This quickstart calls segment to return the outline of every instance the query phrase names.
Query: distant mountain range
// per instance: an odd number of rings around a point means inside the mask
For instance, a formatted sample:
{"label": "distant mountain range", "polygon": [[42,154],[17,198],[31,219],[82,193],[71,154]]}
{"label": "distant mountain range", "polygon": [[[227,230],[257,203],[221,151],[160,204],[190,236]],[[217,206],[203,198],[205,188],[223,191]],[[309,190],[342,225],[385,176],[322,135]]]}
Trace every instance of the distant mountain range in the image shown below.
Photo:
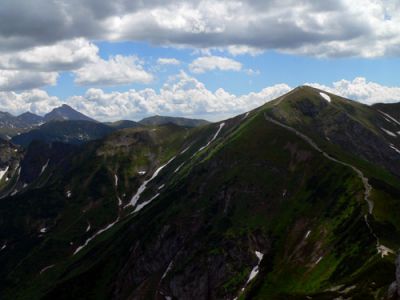
{"label": "distant mountain range", "polygon": [[[6,112],[0,112],[0,138],[10,140],[11,138],[14,143],[26,146],[32,141],[36,139],[42,140],[47,142],[58,141],[77,143],[82,143],[94,139],[98,139],[115,130],[145,126],[161,125],[170,123],[186,127],[194,127],[210,123],[203,120],[157,116],[146,118],[138,122],[128,120],[124,120],[112,122],[107,122],[103,124],[79,112],[66,104],[54,109],[42,117],[30,112],[24,113],[18,116],[14,116]],[[65,122],[56,124],[53,126],[46,126],[50,122]],[[97,125],[85,123],[83,122],[97,123]],[[76,121],[85,121],[80,123],[73,123]]]}

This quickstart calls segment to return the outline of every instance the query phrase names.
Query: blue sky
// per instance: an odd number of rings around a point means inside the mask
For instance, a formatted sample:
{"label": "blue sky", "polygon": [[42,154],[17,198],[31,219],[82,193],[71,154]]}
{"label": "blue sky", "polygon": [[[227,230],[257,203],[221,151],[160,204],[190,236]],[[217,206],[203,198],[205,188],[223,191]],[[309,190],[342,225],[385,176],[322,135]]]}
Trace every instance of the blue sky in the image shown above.
{"label": "blue sky", "polygon": [[323,2],[287,0],[283,2],[273,0],[189,1],[168,0],[162,3],[155,0],[140,2],[121,0],[58,1],[37,0],[33,11],[26,1],[5,1],[0,18],[0,110],[17,114],[28,110],[42,115],[63,102],[99,120],[134,119],[156,114],[203,117],[214,120],[244,112],[276,97],[299,85],[306,83],[366,104],[400,101],[399,57],[400,53],[400,2],[392,0],[328,0]]}
{"label": "blue sky", "polygon": [[[321,58],[303,55],[286,54],[271,50],[254,56],[249,54],[234,56],[226,52],[216,51],[216,54],[231,58],[242,63],[244,70],[239,72],[215,70],[206,73],[193,75],[209,89],[213,91],[222,88],[231,93],[238,95],[247,94],[251,92],[258,91],[268,86],[281,83],[285,83],[293,87],[307,83],[318,83],[324,85],[328,85],[343,79],[351,80],[357,77],[364,77],[371,81],[388,86],[400,86],[400,78],[398,72],[400,65],[400,60],[395,57],[361,58],[355,57]],[[194,49],[167,47],[162,47],[142,42],[97,42],[100,57],[106,60],[113,56],[118,55],[128,56],[133,55],[140,57],[148,69],[153,69],[157,77],[149,84],[135,83],[109,87],[105,87],[104,91],[126,91],[130,89],[142,89],[150,87],[157,90],[161,88],[167,79],[181,70],[189,72],[188,68],[191,62],[199,55]],[[49,94],[65,99],[71,96],[84,93],[88,87],[74,84],[72,73],[66,72],[61,74],[56,85],[45,87]],[[158,66],[157,61],[159,57],[175,58],[180,61],[181,65],[172,65]],[[251,69],[258,72],[252,75],[246,74],[245,69]]]}

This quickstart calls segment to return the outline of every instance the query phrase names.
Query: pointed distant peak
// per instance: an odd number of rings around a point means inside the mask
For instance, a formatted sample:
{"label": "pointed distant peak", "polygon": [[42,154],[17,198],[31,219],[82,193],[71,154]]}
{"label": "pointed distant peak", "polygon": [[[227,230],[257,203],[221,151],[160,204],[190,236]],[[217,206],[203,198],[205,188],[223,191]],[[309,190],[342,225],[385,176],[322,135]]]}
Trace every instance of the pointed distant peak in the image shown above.
{"label": "pointed distant peak", "polygon": [[81,113],[74,109],[70,106],[64,103],[59,107],[55,108],[49,113],[44,116],[45,120],[48,121],[54,121],[73,120],[83,120],[87,121],[98,122],[97,121]]}
{"label": "pointed distant peak", "polygon": [[65,103],[61,105],[60,108],[73,109],[72,107],[67,104],[65,104]]}
{"label": "pointed distant peak", "polygon": [[28,111],[26,112],[25,112],[19,115],[18,117],[36,117],[40,118],[40,116],[37,116],[39,115],[33,113],[29,111]]}
{"label": "pointed distant peak", "polygon": [[31,112],[28,111],[21,114],[17,117],[17,119],[29,125],[37,125],[43,122],[43,117],[42,117]]}

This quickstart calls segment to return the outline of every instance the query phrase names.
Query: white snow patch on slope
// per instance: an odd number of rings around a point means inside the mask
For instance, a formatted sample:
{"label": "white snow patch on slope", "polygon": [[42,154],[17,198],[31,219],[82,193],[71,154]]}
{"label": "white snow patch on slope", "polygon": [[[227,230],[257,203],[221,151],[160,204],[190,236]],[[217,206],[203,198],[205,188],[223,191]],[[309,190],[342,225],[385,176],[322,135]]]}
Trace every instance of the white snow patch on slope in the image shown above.
{"label": "white snow patch on slope", "polygon": [[394,133],[393,132],[381,127],[380,129],[383,131],[387,134],[394,137],[396,137],[398,136]]}
{"label": "white snow patch on slope", "polygon": [[71,198],[72,194],[72,193],[69,189],[66,194],[67,198]]}
{"label": "white snow patch on slope", "polygon": [[309,236],[311,232],[311,230],[308,230],[308,231],[305,236],[305,238],[306,240]]}
{"label": "white snow patch on slope", "polygon": [[331,102],[331,97],[328,95],[322,92],[320,92],[320,96],[326,100],[326,101]]}
{"label": "white snow patch on slope", "polygon": [[181,168],[184,164],[185,163],[180,164],[174,171],[174,173],[177,173]]}
{"label": "white snow patch on slope", "polygon": [[163,184],[157,188],[159,189],[157,190],[160,190],[164,188],[165,186],[165,184]]}
{"label": "white snow patch on slope", "polygon": [[256,277],[259,271],[259,266],[263,258],[264,254],[260,252],[256,251],[255,250],[255,255],[256,255],[258,259],[258,263],[257,264],[252,270],[246,283],[246,285],[252,280]]}
{"label": "white snow patch on slope", "polygon": [[115,173],[114,178],[114,179],[115,187],[119,186],[118,185],[118,177]]}
{"label": "white snow patch on slope", "polygon": [[400,122],[390,115],[380,110],[379,111],[379,112],[394,122],[398,125],[400,125]]}
{"label": "white snow patch on slope", "polygon": [[88,225],[85,232],[87,232],[91,229],[91,225],[88,221]]}
{"label": "white snow patch on slope", "polygon": [[155,194],[152,198],[147,201],[145,201],[137,205],[134,211],[134,213],[135,213],[139,211],[149,204],[150,203],[160,195],[160,193]]}
{"label": "white snow patch on slope", "polygon": [[188,146],[188,147],[181,151],[180,154],[184,154],[186,152],[190,149],[190,146]]}
{"label": "white snow patch on slope", "polygon": [[119,197],[117,197],[118,201],[118,205],[121,206],[122,204],[122,199]]}
{"label": "white snow patch on slope", "polygon": [[163,274],[161,278],[161,281],[166,277],[172,268],[173,266],[173,260],[171,260],[171,261],[167,267],[167,268]]}
{"label": "white snow patch on slope", "polygon": [[45,227],[44,227],[40,229],[41,234],[42,233],[46,233],[48,229]]}
{"label": "white snow patch on slope", "polygon": [[46,271],[54,267],[56,265],[53,264],[51,265],[50,265],[44,268],[40,271],[40,275],[41,274]]}
{"label": "white snow patch on slope", "polygon": [[141,175],[141,176],[146,174],[146,171],[142,170],[137,172],[139,173],[137,174]]}
{"label": "white snow patch on slope", "polygon": [[0,251],[4,250],[7,246],[6,241],[0,249]]}
{"label": "white snow patch on slope", "polygon": [[175,159],[175,156],[168,161],[168,162],[161,166],[155,171],[150,179],[144,181],[139,188],[136,193],[132,198],[130,202],[125,207],[125,208],[129,206],[135,206],[137,202],[140,198],[141,194],[145,191],[147,184],[153,180],[155,178],[156,178],[160,171],[164,168],[171,162]]}
{"label": "white snow patch on slope", "polygon": [[217,131],[211,140],[205,145],[200,148],[193,156],[197,153],[203,150],[209,146],[218,136],[220,132],[225,125],[224,121],[223,123],[220,124],[219,127]]}
{"label": "white snow patch on slope", "polygon": [[316,266],[323,258],[323,256],[322,256],[320,257],[319,257],[315,263]]}
{"label": "white snow patch on slope", "polygon": [[41,170],[40,175],[42,175],[44,171],[45,171],[48,166],[50,160],[48,159],[46,163],[44,163],[46,164],[42,166]]}
{"label": "white snow patch on slope", "polygon": [[390,147],[391,148],[395,151],[400,154],[400,150],[397,148],[392,144],[389,145]]}
{"label": "white snow patch on slope", "polygon": [[378,253],[382,255],[381,256],[382,258],[390,254],[391,252],[391,254],[395,254],[395,252],[391,249],[383,245],[380,245],[376,248],[378,248]]}
{"label": "white snow patch on slope", "polygon": [[92,237],[88,238],[83,245],[78,247],[73,254],[74,255],[75,255],[85,247],[89,244],[89,242],[102,233],[108,230],[112,227],[119,221],[119,216],[114,222],[106,226],[105,228],[101,229],[95,233]]}
{"label": "white snow patch on slope", "polygon": [[9,166],[7,166],[4,170],[0,170],[0,180],[2,180],[2,179],[7,172],[9,168]]}

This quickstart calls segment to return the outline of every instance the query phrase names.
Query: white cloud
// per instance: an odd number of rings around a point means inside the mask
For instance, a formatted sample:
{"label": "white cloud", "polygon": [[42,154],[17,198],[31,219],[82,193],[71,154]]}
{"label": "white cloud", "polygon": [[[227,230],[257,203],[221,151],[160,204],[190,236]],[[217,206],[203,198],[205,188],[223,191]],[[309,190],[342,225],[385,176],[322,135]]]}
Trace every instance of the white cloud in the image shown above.
{"label": "white cloud", "polygon": [[213,70],[228,71],[240,71],[243,65],[239,62],[229,58],[218,56],[204,56],[195,59],[189,66],[190,71],[194,73],[203,73],[207,71]]}
{"label": "white cloud", "polygon": [[6,111],[16,115],[22,113],[26,111],[30,111],[37,114],[45,114],[50,110],[62,104],[57,97],[49,96],[45,91],[37,89],[32,90],[20,93],[10,92],[0,92],[0,111]]}
{"label": "white cloud", "polygon": [[88,63],[96,61],[98,58],[98,47],[92,43],[82,38],[72,40],[64,41],[48,46],[40,46],[25,50],[4,54],[0,54],[0,69],[19,70],[57,71],[72,70],[79,68]]}
{"label": "white cloud", "polygon": [[89,89],[85,95],[72,97],[68,100],[69,104],[87,114],[100,119],[137,118],[147,115],[160,114],[187,116],[206,116],[210,119],[217,119],[223,116],[229,116],[249,110],[277,97],[290,90],[289,86],[285,84],[279,84],[266,88],[259,92],[240,96],[233,95],[221,88],[213,92],[207,89],[205,85],[182,71],[179,75],[172,77],[158,92],[152,89],[134,90],[130,90],[126,92],[115,92],[107,93],[100,89]]}
{"label": "white cloud", "polygon": [[99,58],[94,62],[87,64],[73,73],[76,75],[75,82],[80,85],[94,85],[113,86],[134,83],[150,83],[153,79],[153,75],[144,70],[142,64],[136,56],[127,56],[115,55],[117,56],[110,57],[109,60],[104,60]]}
{"label": "white cloud", "polygon": [[159,58],[157,61],[158,64],[163,65],[179,65],[180,63],[180,61],[178,59],[174,58]]}
{"label": "white cloud", "polygon": [[367,104],[379,103],[380,102],[388,103],[399,102],[400,100],[400,87],[393,87],[377,84],[379,83],[372,82],[363,77],[358,77],[350,81],[344,79],[336,82],[335,82],[330,86],[323,85],[316,83],[309,83],[305,84],[308,85],[331,92],[338,95]]}
{"label": "white cloud", "polygon": [[27,71],[5,70],[0,70],[0,91],[14,91],[27,90],[36,88],[48,85],[55,85],[57,81],[58,73],[54,72],[45,72]]}
{"label": "white cloud", "polygon": [[[202,117],[211,120],[218,120],[251,110],[291,90],[290,86],[286,84],[278,84],[264,88],[260,91],[242,95],[234,95],[221,88],[214,91],[208,90],[203,83],[182,71],[179,75],[173,76],[157,91],[150,88],[139,90],[131,90],[124,92],[107,92],[101,89],[91,88],[83,95],[69,97],[64,102],[84,113],[100,120],[135,119],[154,114],[193,117]],[[400,102],[400,87],[391,87],[368,81],[364,78],[358,77],[351,81],[341,80],[333,83],[329,86],[317,84],[307,84],[315,87],[329,91],[336,94],[368,104],[379,102]],[[29,110],[42,115],[63,102],[56,97],[50,96],[44,91],[35,89],[33,90],[19,93],[13,92],[0,92],[0,111],[7,111],[16,114]]]}
{"label": "white cloud", "polygon": [[8,51],[46,45],[51,45],[61,41],[84,37],[89,40],[128,41],[144,41],[159,45],[185,46],[202,49],[207,48],[226,48],[233,54],[256,53],[270,49],[291,53],[321,56],[354,56],[371,57],[400,55],[400,3],[396,0],[329,0],[323,1],[305,0],[301,1],[289,0],[282,1],[274,0],[237,0],[223,1],[201,0],[197,1],[181,0],[162,1],[158,0],[138,1],[116,0],[90,0],[84,1],[72,0],[58,1],[38,0],[34,2],[21,0],[3,2],[0,14],[0,51]]}

